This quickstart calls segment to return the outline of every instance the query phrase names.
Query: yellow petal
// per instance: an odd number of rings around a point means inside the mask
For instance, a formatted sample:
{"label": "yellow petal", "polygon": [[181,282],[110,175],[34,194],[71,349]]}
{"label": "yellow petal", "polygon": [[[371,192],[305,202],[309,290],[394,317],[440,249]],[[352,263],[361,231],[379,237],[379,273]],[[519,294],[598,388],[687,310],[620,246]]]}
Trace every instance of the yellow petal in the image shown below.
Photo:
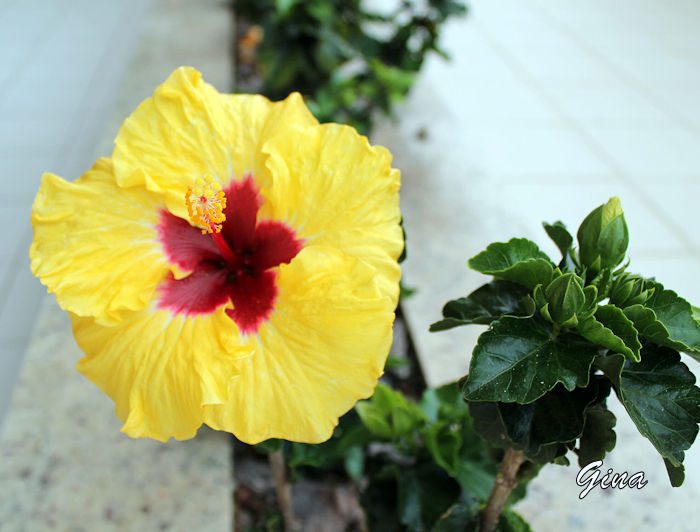
{"label": "yellow petal", "polygon": [[223,306],[210,315],[191,316],[177,315],[150,307],[136,312],[124,313],[124,319],[116,326],[103,326],[95,323],[93,319],[71,315],[76,341],[86,355],[77,365],[78,370],[93,382],[115,402],[116,415],[124,422],[122,431],[133,437],[148,437],[163,441],[169,438],[183,439],[192,438],[203,421],[203,405],[226,402],[230,380],[235,380],[237,359],[251,354],[240,347],[236,325],[226,316]]}
{"label": "yellow petal", "polygon": [[78,315],[95,317],[101,323],[113,323],[119,320],[119,309],[134,310],[143,308],[152,297],[156,287],[167,271],[168,262],[158,238],[159,211],[165,206],[160,198],[140,187],[122,189],[115,184],[110,159],[100,159],[91,170],[74,182],[68,182],[52,174],[45,174],[38,194],[33,204],[31,220],[34,230],[34,239],[30,249],[31,269],[56,297],[62,307]]}
{"label": "yellow petal", "polygon": [[404,247],[400,223],[399,201],[400,173],[391,167],[391,155],[385,148],[371,145],[351,127],[334,124],[325,124],[317,127],[297,127],[269,139],[262,148],[269,156],[267,164],[273,177],[272,186],[261,191],[266,200],[260,212],[260,217],[286,221],[307,244],[331,245],[346,253],[360,258],[375,267],[380,273],[380,280],[385,280],[384,293],[394,295],[397,289],[396,260]]}
{"label": "yellow petal", "polygon": [[[255,351],[254,356],[240,361],[240,377],[230,381],[228,404],[205,406],[205,422],[214,428],[231,432],[246,443],[256,443],[269,438],[282,438],[294,441],[317,443],[329,438],[340,416],[349,410],[358,399],[370,396],[383,369],[392,339],[392,327],[396,298],[382,294],[381,273],[366,262],[326,246],[310,246],[303,249],[291,263],[280,267],[278,279],[279,295],[269,322],[261,326],[256,337],[250,338],[248,343]],[[398,280],[398,265],[393,273]]]}
{"label": "yellow petal", "polygon": [[252,173],[259,184],[266,182],[266,172],[260,146],[267,139],[289,123],[316,124],[315,120],[306,108],[299,94],[292,94],[285,101],[274,103],[259,95],[222,95],[213,87],[202,80],[200,72],[188,67],[181,67],[172,73],[164,83],[156,89],[153,96],[144,101],[124,123],[116,139],[113,156],[117,181],[124,186],[142,185],[152,190],[166,193],[166,201],[171,212],[186,219],[186,212],[182,199],[188,186],[196,179],[210,174],[223,185]]}

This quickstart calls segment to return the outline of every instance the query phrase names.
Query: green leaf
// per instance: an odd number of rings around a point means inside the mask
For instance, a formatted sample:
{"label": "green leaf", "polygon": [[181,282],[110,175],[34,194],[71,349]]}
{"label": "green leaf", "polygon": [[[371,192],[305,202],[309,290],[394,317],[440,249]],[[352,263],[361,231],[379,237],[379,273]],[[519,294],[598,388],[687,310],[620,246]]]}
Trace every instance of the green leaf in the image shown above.
{"label": "green leaf", "polygon": [[660,454],[676,468],[680,466],[684,458],[684,451],[690,447],[697,435],[700,418],[700,388],[695,386],[695,377],[681,361],[678,353],[671,349],[650,344],[641,349],[641,362],[635,363],[628,360],[622,365],[620,355],[610,355],[601,360],[600,366],[613,383],[618,397],[642,435],[649,439]]}
{"label": "green leaf", "polygon": [[612,273],[610,268],[604,268],[589,282],[589,286],[592,286],[596,288],[596,296],[594,302],[598,302],[609,297],[610,291],[612,287]]}
{"label": "green leaf", "polygon": [[495,532],[532,532],[530,525],[526,522],[522,516],[511,510],[507,509],[501,515]]}
{"label": "green leaf", "polygon": [[409,467],[401,467],[396,464],[384,465],[377,471],[372,471],[367,476],[369,484],[361,493],[361,503],[367,518],[368,529],[382,531],[406,530],[415,531],[428,530],[450,506],[456,503],[460,493],[459,485],[432,461],[424,461]]}
{"label": "green leaf", "polygon": [[255,444],[255,448],[260,451],[266,453],[273,453],[279,451],[282,447],[284,440],[272,438]]}
{"label": "green leaf", "polygon": [[516,283],[500,280],[495,280],[480,287],[466,297],[449,301],[443,308],[444,319],[435,323],[430,326],[430,332],[440,331],[467,324],[489,324],[503,315],[528,316],[534,312],[534,308],[528,308],[527,303],[522,299],[529,295],[528,289]]}
{"label": "green leaf", "polygon": [[283,18],[287,16],[292,8],[296,4],[296,0],[274,0],[275,6],[279,17]]}
{"label": "green leaf", "polygon": [[479,519],[478,510],[462,504],[455,504],[448,509],[437,521],[430,532],[440,532],[473,531],[477,530]]}
{"label": "green leaf", "polygon": [[402,281],[399,282],[400,294],[400,298],[404,300],[409,297],[415,294],[416,293],[416,289],[411,287],[407,287]]}
{"label": "green leaf", "polygon": [[492,243],[485,250],[469,260],[469,267],[482,273],[492,275],[498,278],[515,282],[532,289],[539,284],[547,285],[552,277],[553,267],[550,259],[544,252],[540,251],[537,245],[533,242],[524,238],[514,238],[506,243]]}
{"label": "green leaf", "polygon": [[595,315],[581,322],[577,328],[578,332],[589,341],[623,355],[631,360],[639,361],[641,345],[638,338],[637,332],[632,321],[627,318],[622,310],[612,305],[604,305],[597,308]]}
{"label": "green leaf", "polygon": [[[478,509],[473,508],[467,505],[460,503],[452,506],[442,515],[431,530],[431,532],[453,532],[457,531],[466,532],[472,532],[477,530],[480,518],[478,513]],[[509,509],[505,509],[501,514],[495,532],[532,532],[531,528],[524,518],[515,512]]]}
{"label": "green leaf", "polygon": [[665,289],[660,283],[651,282],[647,283],[654,288],[654,292],[643,305],[633,305],[624,309],[625,315],[632,320],[640,335],[648,338],[658,344],[688,353],[688,354],[700,362],[700,324],[694,319],[692,307],[687,301],[677,295],[674,291]]}
{"label": "green leaf", "polygon": [[699,321],[700,319],[700,308],[691,305],[693,317],[696,321]]}
{"label": "green leaf", "polygon": [[589,387],[566,391],[563,386],[558,386],[538,400],[526,405],[490,402],[475,402],[469,404],[471,414],[474,420],[474,428],[492,447],[505,448],[509,447],[525,451],[529,459],[541,463],[552,461],[558,456],[565,454],[567,450],[565,444],[576,440],[583,433],[586,408],[597,399],[599,388],[598,380],[594,380]]}
{"label": "green leaf", "polygon": [[398,496],[397,512],[400,522],[409,527],[409,530],[424,530],[438,519],[441,514],[453,503],[458,493],[451,487],[455,484],[443,471],[430,464],[422,464],[418,466],[397,472]]}
{"label": "green leaf", "polygon": [[362,447],[378,438],[363,425],[356,411],[352,410],[340,418],[339,423],[330,439],[320,444],[309,444],[295,443],[287,444],[285,451],[287,462],[293,471],[305,467],[334,470],[344,466],[351,476],[363,465],[358,462],[358,452],[362,453]]}
{"label": "green leaf", "polygon": [[380,383],[376,387],[374,395],[368,400],[358,402],[355,409],[369,431],[383,438],[389,439],[404,435],[417,428],[425,422],[424,414],[418,406],[404,397],[400,392]]}
{"label": "green leaf", "polygon": [[364,468],[364,453],[361,446],[352,446],[346,452],[344,458],[344,465],[349,477],[355,480],[360,480],[362,476]]}
{"label": "green leaf", "polygon": [[588,385],[591,365],[598,352],[596,347],[573,334],[561,334],[554,338],[549,330],[531,318],[524,319],[505,316],[494,322],[491,329],[481,335],[473,352],[469,371],[463,390],[466,401],[492,401],[529,403],[541,397],[558,383],[562,383],[568,390]]}
{"label": "green leaf", "polygon": [[668,459],[664,458],[664,462],[672,487],[679,487],[683,484],[685,476],[684,467],[682,464],[678,466],[674,466]]}
{"label": "green leaf", "polygon": [[478,460],[471,460],[463,458],[459,461],[455,478],[459,483],[463,492],[468,494],[476,500],[483,502],[487,500],[493,487],[494,480],[497,472],[497,467],[484,457]]}
{"label": "green leaf", "polygon": [[401,358],[390,354],[387,358],[385,365],[385,371],[393,371],[411,367],[411,361],[407,358]]}
{"label": "green leaf", "polygon": [[438,388],[429,388],[425,390],[421,398],[420,406],[429,422],[435,423],[439,420],[454,421],[463,421],[469,418],[468,408],[467,404],[463,401],[462,394],[457,383],[453,382],[442,386]]}
{"label": "green leaf", "polygon": [[462,442],[459,432],[460,427],[448,422],[433,424],[421,431],[423,442],[437,464],[445,470],[452,477],[456,476],[459,463],[459,452]]}
{"label": "green leaf", "polygon": [[568,231],[564,223],[560,221],[557,221],[553,224],[549,224],[543,221],[543,226],[548,235],[554,242],[560,251],[563,258],[566,258],[573,243],[573,236]]}
{"label": "green leaf", "polygon": [[594,405],[587,409],[585,413],[585,423],[583,431],[579,441],[579,447],[577,451],[578,457],[578,463],[582,467],[594,461],[603,460],[606,454],[614,449],[616,442],[616,436],[614,429],[616,423],[616,419],[613,413],[606,409],[604,405]]}

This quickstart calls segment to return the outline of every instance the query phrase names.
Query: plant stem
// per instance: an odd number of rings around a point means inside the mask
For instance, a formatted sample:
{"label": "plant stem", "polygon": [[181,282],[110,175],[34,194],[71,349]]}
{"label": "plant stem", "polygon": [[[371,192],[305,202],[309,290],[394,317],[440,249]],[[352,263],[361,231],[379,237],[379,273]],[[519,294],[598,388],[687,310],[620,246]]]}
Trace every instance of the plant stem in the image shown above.
{"label": "plant stem", "polygon": [[494,485],[486,505],[482,512],[478,532],[493,532],[497,527],[501,513],[508,497],[518,483],[516,476],[522,464],[526,459],[524,452],[508,448],[505,453],[495,480]]}
{"label": "plant stem", "polygon": [[292,503],[291,487],[287,480],[285,461],[281,450],[279,450],[268,454],[268,460],[274,481],[278,505],[282,514],[285,532],[293,532],[295,528],[295,520]]}
{"label": "plant stem", "polygon": [[553,323],[552,333],[552,337],[556,339],[561,329],[560,325],[556,324],[558,323]]}

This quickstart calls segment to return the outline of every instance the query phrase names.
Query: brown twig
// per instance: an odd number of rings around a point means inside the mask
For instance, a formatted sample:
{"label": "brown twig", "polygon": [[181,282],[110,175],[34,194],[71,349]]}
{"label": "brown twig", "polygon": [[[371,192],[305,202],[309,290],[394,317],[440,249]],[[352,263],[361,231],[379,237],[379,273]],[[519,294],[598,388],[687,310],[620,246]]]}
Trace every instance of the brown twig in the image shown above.
{"label": "brown twig", "polygon": [[482,512],[478,532],[492,532],[497,528],[501,513],[508,497],[518,483],[516,476],[522,464],[526,459],[523,451],[517,451],[508,447],[505,453],[495,480],[494,485],[486,505]]}
{"label": "brown twig", "polygon": [[285,532],[293,532],[296,526],[295,518],[292,503],[291,487],[287,480],[286,467],[282,451],[279,450],[268,454],[268,460],[274,480],[277,500],[278,505],[282,514]]}

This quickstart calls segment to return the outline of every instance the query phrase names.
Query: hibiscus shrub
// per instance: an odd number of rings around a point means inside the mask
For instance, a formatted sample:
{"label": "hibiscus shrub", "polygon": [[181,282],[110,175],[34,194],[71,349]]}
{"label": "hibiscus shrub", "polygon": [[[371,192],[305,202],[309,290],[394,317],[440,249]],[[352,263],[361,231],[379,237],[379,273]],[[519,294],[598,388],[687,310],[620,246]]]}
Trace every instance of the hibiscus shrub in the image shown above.
{"label": "hibiscus shrub", "polygon": [[236,88],[259,92],[273,99],[281,99],[294,90],[303,93],[310,109],[321,122],[329,121],[349,124],[365,135],[371,130],[373,113],[379,110],[389,115],[394,104],[404,98],[414,83],[415,75],[421,68],[427,53],[433,51],[447,57],[437,44],[439,29],[449,16],[465,14],[466,7],[457,0],[399,1],[391,13],[369,12],[360,0],[285,0],[238,0],[235,5],[241,38],[237,42]]}
{"label": "hibiscus shrub", "polygon": [[[616,197],[588,214],[577,231],[578,250],[573,247],[574,239],[561,221],[543,226],[563,255],[557,265],[531,241],[517,237],[505,243],[493,243],[469,261],[470,268],[495,278],[465,297],[448,302],[443,309],[444,318],[431,326],[432,332],[469,324],[489,325],[474,348],[468,374],[461,383],[474,428],[489,447],[507,449],[501,472],[510,468],[514,476],[522,462],[538,465],[549,463],[568,464],[567,452],[574,451],[581,466],[601,459],[616,446],[615,417],[605,404],[612,389],[642,435],[648,439],[663,458],[672,486],[680,486],[684,479],[683,454],[695,440],[700,420],[700,387],[678,352],[700,361],[700,329],[696,308],[660,283],[628,272],[625,258],[629,236],[620,201]],[[500,509],[490,504],[483,513],[482,530],[489,530]]]}
{"label": "hibiscus shrub", "polygon": [[[418,402],[409,399],[400,392],[380,383],[371,399],[358,402],[354,410],[343,416],[331,439],[325,443],[314,445],[277,441],[260,445],[268,451],[282,449],[295,478],[313,476],[319,469],[345,475],[356,481],[360,489],[360,500],[369,530],[385,531],[404,530],[458,530],[469,524],[474,524],[474,516],[487,499],[497,473],[499,453],[488,450],[474,430],[471,416],[456,383],[425,390]],[[503,518],[522,525],[518,530],[527,530],[525,523],[515,512],[507,510]],[[525,484],[521,483],[508,501],[511,505],[525,495]]]}

